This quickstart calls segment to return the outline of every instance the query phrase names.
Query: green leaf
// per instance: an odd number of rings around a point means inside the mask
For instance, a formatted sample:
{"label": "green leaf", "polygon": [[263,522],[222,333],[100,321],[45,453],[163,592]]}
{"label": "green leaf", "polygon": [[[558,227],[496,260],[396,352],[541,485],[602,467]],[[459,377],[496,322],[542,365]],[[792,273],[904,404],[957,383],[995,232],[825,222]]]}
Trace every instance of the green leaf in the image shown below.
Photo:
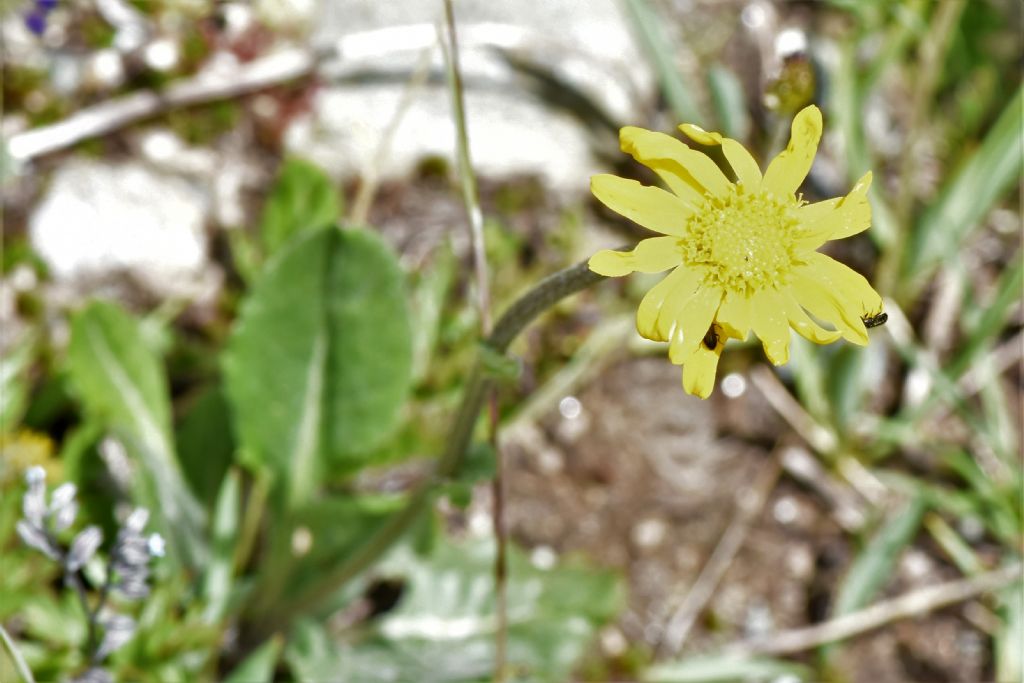
{"label": "green leaf", "polygon": [[413,323],[413,378],[417,384],[426,377],[437,345],[445,302],[454,283],[458,261],[450,247],[446,245],[437,250],[431,263],[419,273],[412,290],[413,307],[411,312]]}
{"label": "green leaf", "polygon": [[751,123],[742,83],[733,71],[719,63],[714,63],[708,70],[707,77],[717,120],[721,131],[726,136],[742,141],[746,140],[751,128]]}
{"label": "green leaf", "polygon": [[259,647],[234,669],[224,681],[224,683],[272,683],[274,676],[274,671],[283,646],[283,638],[276,636]]}
{"label": "green leaf", "polygon": [[234,558],[240,523],[241,487],[241,474],[237,471],[231,471],[223,480],[218,497],[212,523],[211,557],[203,577],[202,594],[206,603],[204,618],[207,623],[216,623],[223,617],[230,598],[234,572]]}
{"label": "green leaf", "polygon": [[[358,680],[366,683],[417,681],[421,683],[448,683],[489,680],[493,672],[495,629],[493,578],[493,544],[486,540],[456,544],[439,542],[427,559],[410,554],[396,556],[380,571],[388,576],[405,578],[406,585],[396,608],[377,619],[370,631],[358,643],[335,643],[320,627],[307,622],[287,650],[286,659],[298,680],[322,680],[326,672],[331,680]],[[570,564],[543,571],[534,567],[514,548],[510,548],[510,570],[508,584],[508,658],[513,679],[533,681],[567,681],[600,625],[615,617],[624,600],[620,582],[613,574]]]}
{"label": "green leaf", "polygon": [[66,591],[58,597],[47,594],[39,594],[23,608],[20,617],[23,621],[23,629],[25,634],[49,644],[53,650],[60,647],[79,648],[86,643],[87,635],[87,622],[80,604],[72,591]]}
{"label": "green leaf", "polygon": [[910,277],[917,279],[925,276],[940,259],[953,254],[999,199],[1020,178],[1024,157],[1024,120],[1021,115],[1024,104],[1024,85],[1021,85],[981,144],[943,189],[937,201],[932,202],[914,228],[906,254],[904,270]]}
{"label": "green leaf", "polygon": [[800,664],[774,659],[759,657],[750,658],[724,654],[690,656],[679,661],[667,662],[653,666],[644,673],[642,680],[646,683],[737,683],[755,680],[768,680],[783,679],[790,680],[794,677],[801,681],[811,681],[812,672],[808,668]]}
{"label": "green leaf", "polygon": [[290,588],[304,588],[319,579],[323,572],[359,551],[393,515],[406,505],[406,500],[400,496],[361,495],[357,496],[337,496],[313,501],[294,513],[294,527],[306,530],[311,541],[310,550],[297,561],[289,577]]}
{"label": "green leaf", "polygon": [[[867,605],[885,586],[890,580],[904,548],[912,542],[920,527],[922,518],[928,506],[928,501],[925,493],[918,493],[899,513],[894,516],[880,529],[856,558],[840,584],[832,611],[833,618],[853,612]],[[823,646],[821,651],[826,659],[833,655],[835,644]]]}
{"label": "green leaf", "polygon": [[411,334],[402,273],[392,252],[377,236],[362,230],[339,231],[333,228],[311,232],[299,238],[269,263],[243,305],[224,360],[226,389],[235,417],[235,425],[242,450],[253,467],[267,466],[286,486],[287,499],[294,508],[304,501],[323,478],[365,464],[369,452],[387,437],[396,424],[411,382]]}
{"label": "green leaf", "polygon": [[235,445],[230,427],[231,413],[222,388],[218,385],[206,390],[198,397],[185,414],[178,427],[176,435],[179,455],[185,475],[194,493],[208,509],[212,507],[220,490],[224,476],[234,457]]}
{"label": "green leaf", "polygon": [[27,372],[35,357],[36,341],[33,334],[28,336],[17,344],[0,361],[0,436],[12,433],[20,422],[27,409],[29,385]]}
{"label": "green leaf", "polygon": [[652,65],[666,99],[674,115],[679,122],[704,124],[704,118],[701,114],[696,101],[682,75],[673,60],[674,51],[671,43],[664,34],[665,22],[645,0],[627,0],[626,5],[628,13],[634,24],[639,41]]}
{"label": "green leaf", "polygon": [[318,166],[299,158],[290,158],[283,163],[263,210],[261,221],[261,233],[267,255],[273,254],[294,235],[304,230],[321,228],[336,224],[341,212],[339,196],[330,179]]}
{"label": "green leaf", "polygon": [[854,561],[839,587],[832,617],[842,616],[861,608],[868,604],[888,582],[903,550],[914,538],[920,526],[926,503],[923,495],[918,495],[880,529]]}
{"label": "green leaf", "polygon": [[172,442],[168,389],[160,360],[143,342],[138,322],[113,303],[95,301],[72,317],[68,361],[71,380],[86,412],[120,436],[130,456],[137,462],[137,501],[149,509],[159,529],[168,538],[170,555],[192,567],[201,566],[206,553],[203,532],[205,513],[185,482]]}
{"label": "green leaf", "polygon": [[1024,641],[1024,588],[1019,584],[1007,588],[1000,592],[1000,611],[1005,623],[1005,628],[999,630],[995,636],[996,681],[1019,681],[1024,673],[1024,657],[1021,646]]}

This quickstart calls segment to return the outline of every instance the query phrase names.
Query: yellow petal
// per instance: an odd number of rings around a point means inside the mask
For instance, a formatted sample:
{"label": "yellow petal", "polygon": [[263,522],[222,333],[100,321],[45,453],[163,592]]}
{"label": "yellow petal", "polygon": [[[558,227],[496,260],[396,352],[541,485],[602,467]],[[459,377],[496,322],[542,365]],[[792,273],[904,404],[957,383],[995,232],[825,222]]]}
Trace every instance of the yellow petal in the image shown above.
{"label": "yellow petal", "polygon": [[623,151],[631,155],[635,160],[653,170],[677,196],[694,205],[699,205],[703,202],[704,188],[679,160],[678,148],[682,143],[668,135],[640,128],[627,126],[620,130],[620,146]]}
{"label": "yellow petal", "polygon": [[712,160],[704,154],[688,147],[681,141],[671,136],[635,127],[628,126],[620,130],[620,145],[623,151],[630,154],[636,160],[660,173],[664,172],[670,176],[674,176],[676,180],[665,179],[672,189],[685,199],[691,200],[691,191],[696,191],[699,197],[706,194],[717,195],[724,195],[729,191],[731,183]]}
{"label": "yellow petal", "polygon": [[843,335],[838,331],[825,330],[808,316],[793,297],[792,293],[785,292],[781,294],[789,323],[800,335],[812,342],[819,344],[828,344],[837,340]]}
{"label": "yellow petal", "polygon": [[780,198],[793,195],[799,187],[811,168],[822,130],[822,119],[820,110],[815,105],[810,105],[799,112],[794,119],[791,128],[791,138],[788,145],[770,164],[765,173],[761,188],[773,193]]}
{"label": "yellow petal", "polygon": [[869,170],[845,197],[832,199],[805,206],[797,210],[798,222],[807,235],[798,240],[800,248],[810,250],[816,249],[828,240],[840,239],[854,235],[868,228],[871,223],[871,207],[867,196],[872,180],[872,174]]}
{"label": "yellow petal", "polygon": [[644,227],[663,234],[682,236],[688,217],[694,212],[694,207],[671,193],[656,187],[645,186],[636,181],[607,174],[601,174],[591,177],[591,190],[595,197],[609,208]]}
{"label": "yellow petal", "polygon": [[724,346],[724,338],[720,338],[719,342],[714,349],[708,349],[703,343],[687,358],[683,364],[682,382],[684,390],[688,393],[706,399],[711,393],[714,387],[718,363]]}
{"label": "yellow petal", "polygon": [[699,144],[708,145],[721,144],[725,156],[736,175],[739,182],[752,191],[756,191],[761,185],[762,176],[757,162],[742,144],[733,139],[725,137],[716,132],[709,132],[693,124],[684,124],[679,127],[685,134]]}
{"label": "yellow petal", "polygon": [[765,289],[755,293],[751,302],[751,321],[754,332],[761,341],[766,354],[771,362],[777,366],[788,362],[790,337],[788,316],[783,299],[777,291],[770,289]]}
{"label": "yellow petal", "polygon": [[652,273],[661,272],[680,264],[683,252],[678,238],[669,236],[643,239],[633,251],[602,250],[591,257],[588,263],[590,270],[602,275],[613,277],[625,275],[635,272]]}
{"label": "yellow petal", "polygon": [[[682,266],[678,266],[673,271],[650,290],[642,299],[637,312],[637,330],[641,336],[654,341],[669,341],[670,320],[665,326],[659,323],[664,306],[670,297],[681,296],[690,296],[700,285],[703,280],[703,271]],[[658,331],[661,327],[665,329],[665,334]]]}
{"label": "yellow petal", "polygon": [[750,298],[744,294],[738,293],[730,290],[726,292],[721,306],[715,318],[728,336],[742,341],[746,339],[751,326],[750,319]]}
{"label": "yellow petal", "polygon": [[836,294],[858,319],[878,314],[882,309],[882,299],[865,277],[843,264],[824,254],[814,252],[803,256],[807,265],[796,268],[795,272],[813,273],[813,277],[825,287]]}
{"label": "yellow petal", "polygon": [[722,300],[723,292],[720,288],[706,286],[701,288],[687,300],[676,304],[674,310],[668,311],[668,304],[663,312],[662,320],[668,319],[673,323],[670,328],[670,339],[669,356],[672,363],[679,364],[694,351],[697,346],[702,345],[705,336],[711,326]]}
{"label": "yellow petal", "polygon": [[867,345],[868,337],[862,318],[875,315],[882,310],[881,298],[864,277],[842,264],[820,253],[814,252],[804,255],[807,263],[793,269],[791,290],[798,303],[813,315],[834,325],[848,341],[861,345]]}
{"label": "yellow petal", "polygon": [[851,316],[849,312],[833,294],[819,289],[820,285],[812,281],[808,282],[798,276],[794,276],[793,283],[794,296],[799,304],[814,316],[835,326],[847,341],[860,345],[866,345],[868,340],[867,333],[862,321],[855,316]]}

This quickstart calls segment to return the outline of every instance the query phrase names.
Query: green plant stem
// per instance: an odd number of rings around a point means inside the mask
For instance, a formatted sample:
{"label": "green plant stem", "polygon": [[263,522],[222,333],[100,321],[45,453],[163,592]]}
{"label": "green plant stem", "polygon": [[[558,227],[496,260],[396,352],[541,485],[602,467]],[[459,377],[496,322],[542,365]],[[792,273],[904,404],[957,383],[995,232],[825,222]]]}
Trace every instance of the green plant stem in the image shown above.
{"label": "green plant stem", "polygon": [[[277,631],[286,629],[296,617],[321,605],[344,585],[380,559],[402,536],[423,511],[437,487],[458,473],[470,444],[480,412],[496,380],[486,371],[482,358],[478,356],[466,384],[461,403],[450,428],[446,448],[438,460],[431,476],[419,485],[404,508],[384,523],[369,541],[354,553],[348,556],[270,619],[264,618],[254,626],[248,644],[255,646]],[[484,343],[493,352],[504,354],[521,331],[542,313],[564,298],[580,291],[606,278],[589,270],[584,261],[544,279],[515,302],[501,317]]]}
{"label": "green plant stem", "polygon": [[[465,98],[460,66],[456,24],[452,0],[444,0],[447,45],[442,39],[442,46],[447,48],[444,52],[456,132],[457,150],[464,206],[467,216],[473,252],[481,337],[489,334],[492,322],[488,269],[483,229],[483,220],[476,177],[471,158],[465,111]],[[498,415],[498,401],[495,388],[487,390],[488,416],[488,439],[493,447],[496,467],[492,483],[493,501],[493,525],[496,543],[494,566],[497,626],[495,634],[495,683],[502,683],[506,679],[507,619],[507,540],[504,521],[504,482],[502,457],[497,441]]]}
{"label": "green plant stem", "polygon": [[488,332],[491,324],[489,282],[483,231],[483,217],[479,202],[479,196],[476,178],[472,165],[465,114],[464,91],[459,60],[459,54],[455,22],[451,0],[444,0],[447,35],[447,40],[440,40],[446,66],[454,118],[461,187],[469,225],[473,257],[478,310],[483,331]]}

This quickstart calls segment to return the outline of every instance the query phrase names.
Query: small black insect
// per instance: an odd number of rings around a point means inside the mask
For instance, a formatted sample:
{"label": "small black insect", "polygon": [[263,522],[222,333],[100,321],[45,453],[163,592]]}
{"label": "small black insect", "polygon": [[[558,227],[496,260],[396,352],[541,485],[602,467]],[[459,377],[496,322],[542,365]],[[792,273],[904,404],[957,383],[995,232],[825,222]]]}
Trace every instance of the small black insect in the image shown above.
{"label": "small black insect", "polygon": [[717,346],[718,342],[718,335],[713,325],[707,332],[703,338],[703,342],[706,348],[713,351]]}
{"label": "small black insect", "polygon": [[863,317],[862,320],[866,328],[872,328],[883,325],[887,322],[888,316],[886,313],[882,312],[876,315]]}

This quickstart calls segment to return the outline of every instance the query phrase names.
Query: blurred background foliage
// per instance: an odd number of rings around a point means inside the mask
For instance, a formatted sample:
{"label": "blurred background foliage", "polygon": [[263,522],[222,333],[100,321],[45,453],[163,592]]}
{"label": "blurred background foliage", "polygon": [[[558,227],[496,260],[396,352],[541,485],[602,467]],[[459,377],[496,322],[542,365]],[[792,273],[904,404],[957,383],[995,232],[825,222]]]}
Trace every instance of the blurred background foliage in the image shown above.
{"label": "blurred background foliage", "polygon": [[[11,638],[0,651],[0,678],[11,681],[22,658],[39,681],[68,680],[86,668],[84,616],[50,561],[22,545],[15,534],[27,468],[42,465],[51,480],[76,482],[86,518],[111,535],[130,504],[146,506],[168,542],[133,639],[106,662],[116,681],[479,681],[493,678],[497,630],[490,509],[496,452],[481,439],[441,481],[432,474],[480,346],[472,270],[455,163],[427,149],[398,176],[387,172],[403,117],[417,111],[416,89],[448,90],[440,57],[396,70],[362,64],[336,78],[303,47],[323,14],[366,12],[364,4],[248,3],[4,1],[4,209],[0,351],[0,622]],[[763,163],[784,146],[792,114],[812,101],[826,112],[822,151],[802,192],[809,202],[843,194],[866,170],[874,170],[872,230],[836,246],[838,258],[867,275],[885,297],[889,320],[867,347],[795,345],[792,364],[773,373],[754,342],[729,347],[714,398],[704,405],[682,393],[674,370],[633,334],[631,315],[647,281],[612,282],[558,305],[489,369],[500,381],[501,449],[509,465],[508,681],[1020,680],[1024,639],[1024,595],[1019,581],[985,591],[991,571],[1020,566],[1023,534],[1021,432],[1022,283],[1020,185],[1023,150],[1021,4],[1012,0],[832,0],[816,2],[622,0],[607,7],[641,59],[630,62],[628,115],[560,62],[563,52],[523,49],[516,37],[536,29],[527,20],[483,46],[552,123],[583,131],[590,160],[570,188],[540,167],[479,173],[480,203],[496,313],[543,276],[637,233],[586,196],[586,176],[609,168],[636,175],[615,148],[617,127],[629,124],[669,131],[690,121],[742,140]],[[82,276],[41,247],[41,213],[63,167],[139,159],[208,185],[215,206],[199,227],[206,249],[200,269],[154,284],[156,269],[117,261]],[[316,142],[298,154],[292,141],[311,116],[330,88],[356,92],[383,83],[397,93],[372,164],[353,174],[318,160]],[[886,620],[880,633],[814,640],[786,650],[772,635],[853,615],[885,598],[961,578],[973,589],[931,616]],[[175,101],[174,87],[198,82],[214,66],[230,76],[295,48],[310,60],[259,87]],[[66,143],[49,127],[142,93],[163,93],[172,102]],[[65,210],[57,220],[85,232],[123,219]],[[752,511],[737,503],[769,465],[777,468]],[[467,80],[466,94],[498,88],[483,71]],[[452,144],[447,111],[425,135]],[[232,183],[234,210],[224,209],[221,185]],[[480,3],[454,3],[481,23]],[[563,3],[582,26],[588,7]],[[123,188],[157,204],[126,175]],[[514,12],[528,17],[539,8],[517,1]],[[471,144],[488,148],[487,128]]]}

